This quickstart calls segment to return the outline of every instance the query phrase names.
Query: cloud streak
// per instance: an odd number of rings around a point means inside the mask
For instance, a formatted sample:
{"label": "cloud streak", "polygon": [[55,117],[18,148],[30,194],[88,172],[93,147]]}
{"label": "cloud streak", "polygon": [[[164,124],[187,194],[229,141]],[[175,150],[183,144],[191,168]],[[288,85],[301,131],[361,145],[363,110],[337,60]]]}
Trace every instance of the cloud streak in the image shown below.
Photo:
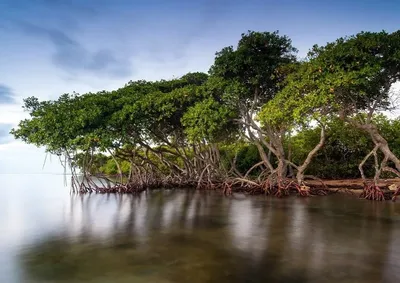
{"label": "cloud streak", "polygon": [[86,15],[94,15],[97,13],[96,10],[97,5],[88,5],[84,3],[81,3],[85,1],[67,0],[34,0],[33,3],[34,1],[36,5],[42,5],[53,8],[57,8],[66,9],[70,11],[78,12],[82,13]]}
{"label": "cloud streak", "polygon": [[122,78],[130,76],[132,72],[132,68],[130,62],[127,58],[118,57],[111,49],[100,49],[96,51],[89,50],[62,30],[42,27],[28,23],[20,23],[19,26],[24,32],[32,36],[40,37],[48,39],[53,45],[55,47],[55,51],[52,57],[53,64],[59,68],[70,73],[83,72],[88,72],[98,76],[105,76],[109,77]]}
{"label": "cloud streak", "polygon": [[15,102],[14,97],[14,93],[13,95],[12,89],[7,86],[3,84],[0,84],[0,104],[11,104]]}
{"label": "cloud streak", "polygon": [[[224,21],[225,16],[237,5],[236,0],[221,0],[217,1],[213,0],[201,0],[192,2],[193,7],[186,12],[191,16],[191,20],[187,22],[187,24],[183,26],[179,23],[179,19],[170,29],[175,30],[176,36],[173,40],[169,40],[169,48],[168,52],[172,55],[172,59],[181,59],[185,57],[189,47],[193,43],[202,38],[207,38],[208,32],[213,32],[213,28],[220,22]],[[165,50],[166,44],[160,44],[158,43],[148,48],[155,56]],[[163,36],[161,40],[166,40]]]}

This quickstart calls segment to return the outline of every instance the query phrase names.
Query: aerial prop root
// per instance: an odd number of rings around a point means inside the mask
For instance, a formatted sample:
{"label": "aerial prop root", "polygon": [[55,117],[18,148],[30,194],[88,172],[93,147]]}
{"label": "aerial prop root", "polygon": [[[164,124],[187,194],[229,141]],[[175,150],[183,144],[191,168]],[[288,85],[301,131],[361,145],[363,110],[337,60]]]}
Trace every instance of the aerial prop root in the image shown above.
{"label": "aerial prop root", "polygon": [[322,189],[318,189],[311,191],[310,187],[304,184],[298,184],[295,179],[283,178],[277,176],[276,172],[272,172],[262,180],[251,180],[247,178],[235,178],[233,183],[224,183],[224,193],[229,191],[234,185],[240,185],[240,187],[244,188],[244,191],[250,194],[254,194],[263,193],[266,195],[272,195],[280,198],[283,197],[288,196],[295,191],[299,196],[306,197],[310,196],[312,194],[326,195],[326,190]]}
{"label": "aerial prop root", "polygon": [[223,182],[222,185],[223,194],[226,195],[232,195],[232,189],[233,183],[231,181],[227,180]]}
{"label": "aerial prop root", "polygon": [[247,179],[248,178],[235,178],[232,184],[232,186],[235,185],[240,185],[240,187],[244,189],[244,191],[251,194],[255,194],[259,192],[261,192],[261,184],[255,181]]}
{"label": "aerial prop root", "polygon": [[288,181],[287,179],[286,181],[285,190],[289,191],[292,190],[296,190],[298,195],[298,196],[305,197],[309,197],[310,195],[310,187],[305,185],[304,182],[301,182],[300,184],[294,180]]}
{"label": "aerial prop root", "polygon": [[290,188],[293,184],[293,181],[291,181],[287,182],[286,180],[279,178],[278,179],[276,186],[276,191],[274,195],[279,198],[281,197],[288,196],[290,193]]}
{"label": "aerial prop root", "polygon": [[364,186],[363,192],[361,193],[360,198],[363,198],[368,200],[383,201],[385,200],[385,196],[383,192],[379,186],[373,182],[374,183],[365,183]]}
{"label": "aerial prop root", "polygon": [[[381,166],[379,166],[378,156],[377,153],[380,148],[381,144],[376,144],[373,150],[370,151],[364,158],[359,165],[359,169],[364,185],[363,191],[359,197],[369,200],[381,201],[385,201],[385,195],[381,189],[378,185],[379,178],[381,173],[381,169],[385,166],[382,165],[386,164],[387,158],[386,154]],[[374,157],[375,169],[375,176],[373,182],[368,182],[364,172],[363,168],[366,162],[372,155]]]}
{"label": "aerial prop root", "polygon": [[269,189],[274,195],[275,196],[280,198],[281,197],[289,196],[291,193],[296,192],[298,196],[305,197],[311,196],[310,195],[310,187],[305,185],[304,182],[298,183],[295,179],[291,179],[287,178],[277,177],[276,180],[272,179],[269,180],[269,184],[270,188]]}

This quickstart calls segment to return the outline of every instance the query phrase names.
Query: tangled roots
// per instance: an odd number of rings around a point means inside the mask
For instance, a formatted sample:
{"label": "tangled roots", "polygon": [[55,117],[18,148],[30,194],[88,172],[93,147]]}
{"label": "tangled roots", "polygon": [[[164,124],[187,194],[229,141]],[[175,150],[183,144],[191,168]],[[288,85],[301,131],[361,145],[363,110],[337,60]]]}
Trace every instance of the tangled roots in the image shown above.
{"label": "tangled roots", "polygon": [[368,200],[380,201],[384,201],[385,199],[385,195],[381,189],[380,187],[375,184],[365,184],[364,187],[364,189],[360,197]]}

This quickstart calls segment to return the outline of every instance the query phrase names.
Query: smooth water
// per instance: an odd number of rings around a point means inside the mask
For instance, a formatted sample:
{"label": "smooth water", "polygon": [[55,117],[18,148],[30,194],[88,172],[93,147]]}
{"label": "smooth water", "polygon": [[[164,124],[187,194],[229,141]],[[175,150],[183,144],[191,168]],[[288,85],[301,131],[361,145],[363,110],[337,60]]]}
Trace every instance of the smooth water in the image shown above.
{"label": "smooth water", "polygon": [[0,203],[0,282],[113,282],[220,282],[319,282],[400,282],[400,203],[376,203],[340,196],[282,199],[237,195],[233,197],[224,197],[217,192],[183,191],[155,191],[144,193],[139,196],[127,195],[70,195],[68,189],[63,186],[62,176],[22,176],[0,175],[1,190]]}

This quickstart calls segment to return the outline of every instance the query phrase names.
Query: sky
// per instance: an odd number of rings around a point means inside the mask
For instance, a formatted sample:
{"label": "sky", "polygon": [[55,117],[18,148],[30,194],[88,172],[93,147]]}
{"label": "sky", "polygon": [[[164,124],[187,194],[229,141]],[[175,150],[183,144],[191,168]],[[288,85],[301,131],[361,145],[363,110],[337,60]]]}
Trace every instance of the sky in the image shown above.
{"label": "sky", "polygon": [[178,77],[188,72],[197,71],[207,72],[213,62],[215,53],[224,47],[237,44],[241,34],[249,30],[260,31],[278,31],[292,38],[293,44],[299,51],[299,57],[303,57],[314,44],[324,44],[337,38],[363,31],[394,31],[400,27],[400,0],[338,0],[334,1],[268,0],[191,0],[46,0],[0,0],[0,174],[11,173],[62,173],[63,169],[54,157],[43,166],[45,158],[44,150],[15,140],[8,131],[28,115],[22,109],[23,98],[35,96],[42,100],[55,99],[63,93],[111,90],[122,86],[129,81],[141,79],[152,80]]}

